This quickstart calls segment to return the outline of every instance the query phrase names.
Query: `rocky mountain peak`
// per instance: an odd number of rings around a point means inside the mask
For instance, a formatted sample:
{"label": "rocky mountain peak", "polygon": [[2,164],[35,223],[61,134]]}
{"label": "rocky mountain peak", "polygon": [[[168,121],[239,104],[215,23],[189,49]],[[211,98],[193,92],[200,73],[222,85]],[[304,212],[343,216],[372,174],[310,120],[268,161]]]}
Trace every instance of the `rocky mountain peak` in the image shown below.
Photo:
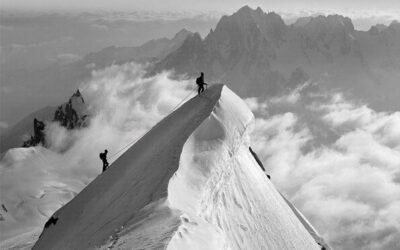
{"label": "rocky mountain peak", "polygon": [[187,38],[188,35],[192,34],[192,32],[184,28],[182,29],[177,33],[176,34],[173,39],[174,40],[182,40],[186,38]]}
{"label": "rocky mountain peak", "polygon": [[242,36],[245,35],[255,36],[260,35],[266,39],[269,42],[278,47],[282,40],[284,40],[285,33],[287,27],[280,15],[279,15],[274,12],[265,13],[259,6],[256,10],[252,9],[248,6],[244,6],[231,16],[226,16],[222,17],[215,30],[215,33],[219,34],[234,33]]}
{"label": "rocky mountain peak", "polygon": [[195,32],[197,33],[195,33],[188,35],[184,42],[183,41],[182,48],[194,49],[195,52],[196,50],[196,48],[202,47],[203,40],[202,39],[199,33]]}
{"label": "rocky mountain peak", "polygon": [[372,35],[377,35],[384,30],[385,30],[389,27],[383,24],[377,24],[372,26],[371,27],[368,31],[369,34]]}
{"label": "rocky mountain peak", "polygon": [[[86,105],[82,95],[78,89],[69,99],[67,102],[59,106],[54,113],[54,117],[53,122],[59,122],[60,126],[64,127],[68,129],[73,129],[87,126],[89,121],[88,120],[88,113]],[[44,130],[45,132],[46,124],[51,121],[43,121],[39,120],[35,117],[33,121],[34,133],[29,139],[23,142],[22,147],[30,147],[35,146],[41,144],[46,147],[46,140]]]}
{"label": "rocky mountain peak", "polygon": [[396,20],[392,21],[388,28],[389,29],[395,31],[400,32],[400,22]]}
{"label": "rocky mountain peak", "polygon": [[254,10],[247,5],[246,5],[242,7],[235,13],[233,14],[235,15],[243,17],[250,16],[252,15],[252,13]]}
{"label": "rocky mountain peak", "polygon": [[320,15],[319,16],[311,18],[308,23],[306,23],[305,27],[310,29],[322,31],[321,30],[329,31],[332,30],[343,30],[343,29],[349,32],[353,32],[355,31],[354,26],[350,18],[339,15],[330,15],[326,16]]}

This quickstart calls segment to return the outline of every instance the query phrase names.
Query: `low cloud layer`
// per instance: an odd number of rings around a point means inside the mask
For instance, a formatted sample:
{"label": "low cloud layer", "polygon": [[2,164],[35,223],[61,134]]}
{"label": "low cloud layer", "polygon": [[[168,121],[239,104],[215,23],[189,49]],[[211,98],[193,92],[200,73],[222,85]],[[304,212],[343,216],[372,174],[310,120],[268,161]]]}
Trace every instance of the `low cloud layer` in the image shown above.
{"label": "low cloud layer", "polygon": [[[345,98],[339,92],[328,95],[318,95],[301,90],[301,97],[293,99],[293,93],[284,98],[262,101],[257,103],[254,99],[249,100],[254,111],[259,114],[253,136],[254,147],[266,164],[267,171],[271,174],[273,182],[291,199],[335,249],[399,249],[400,243],[400,112],[392,113],[377,112],[362,104],[356,104]],[[265,107],[272,115],[260,114],[260,107]],[[330,140],[326,140],[327,135],[333,135]]]}

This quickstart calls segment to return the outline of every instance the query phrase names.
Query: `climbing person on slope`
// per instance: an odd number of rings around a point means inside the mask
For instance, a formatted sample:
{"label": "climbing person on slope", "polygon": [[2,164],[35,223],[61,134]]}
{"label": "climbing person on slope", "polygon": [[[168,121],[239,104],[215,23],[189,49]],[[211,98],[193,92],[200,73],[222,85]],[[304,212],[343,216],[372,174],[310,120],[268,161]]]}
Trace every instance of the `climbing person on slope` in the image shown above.
{"label": "climbing person on slope", "polygon": [[198,93],[200,96],[200,93],[204,92],[204,85],[206,85],[208,84],[204,82],[204,74],[202,71],[200,77],[196,78],[196,83],[198,86]]}
{"label": "climbing person on slope", "polygon": [[103,163],[103,173],[106,170],[109,165],[108,161],[107,160],[107,155],[108,151],[106,148],[104,152],[99,154],[99,156]]}

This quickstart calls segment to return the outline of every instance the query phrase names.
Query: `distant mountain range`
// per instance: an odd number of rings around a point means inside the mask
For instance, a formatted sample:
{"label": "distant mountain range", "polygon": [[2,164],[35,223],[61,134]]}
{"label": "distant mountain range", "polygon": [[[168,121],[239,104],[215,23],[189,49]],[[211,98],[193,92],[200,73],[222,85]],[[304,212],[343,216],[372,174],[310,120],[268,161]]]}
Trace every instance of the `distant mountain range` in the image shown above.
{"label": "distant mountain range", "polygon": [[84,57],[80,63],[84,63],[86,65],[92,65],[95,67],[100,68],[108,66],[113,63],[117,64],[121,64],[132,61],[143,62],[148,62],[152,61],[161,60],[165,58],[169,54],[173,51],[177,50],[182,44],[188,36],[193,33],[185,29],[182,29],[171,39],[166,38],[154,39],[147,42],[140,46],[136,47],[116,47],[114,46],[108,47],[98,52],[91,53]]}
{"label": "distant mountain range", "polygon": [[400,108],[398,83],[400,78],[400,23],[394,20],[389,26],[381,25],[374,26],[368,31],[361,31],[355,30],[350,18],[335,15],[299,18],[293,25],[286,25],[281,17],[274,12],[266,13],[260,8],[255,9],[245,6],[232,15],[222,17],[215,28],[203,39],[197,34],[190,35],[179,48],[154,65],[151,75],[166,69],[173,70],[178,74],[186,74],[190,76],[196,76],[201,71],[205,72],[206,78],[210,81],[221,82],[225,83],[242,96],[271,96],[293,88],[307,80],[317,81],[323,88],[339,88],[345,91],[349,91],[357,97],[379,108],[392,109]]}

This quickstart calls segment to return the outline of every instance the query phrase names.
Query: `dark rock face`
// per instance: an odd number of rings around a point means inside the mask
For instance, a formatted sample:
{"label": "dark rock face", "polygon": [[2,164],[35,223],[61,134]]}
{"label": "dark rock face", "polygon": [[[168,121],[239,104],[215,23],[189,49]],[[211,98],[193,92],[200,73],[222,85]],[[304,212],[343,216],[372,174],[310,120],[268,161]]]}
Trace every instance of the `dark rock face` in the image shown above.
{"label": "dark rock face", "polygon": [[86,121],[87,115],[78,114],[77,110],[74,109],[74,107],[79,110],[79,106],[81,106],[85,103],[83,98],[78,89],[69,100],[67,103],[58,107],[54,115],[54,121],[55,121],[59,122],[62,126],[67,128],[68,129],[73,129],[77,127],[81,127],[86,125]]}
{"label": "dark rock face", "polygon": [[[71,97],[68,102],[58,107],[54,113],[54,117],[53,121],[58,122],[62,126],[68,129],[74,129],[87,126],[89,121],[88,120],[88,116],[86,113],[86,108],[84,100],[79,90],[77,90]],[[28,140],[24,141],[22,147],[28,147],[40,145],[46,146],[45,132],[46,122],[34,118],[33,126],[34,128],[34,133]]]}
{"label": "dark rock face", "polygon": [[39,145],[39,144],[44,145],[45,143],[45,133],[44,135],[45,123],[42,121],[40,121],[35,118],[34,119],[33,123],[34,131],[34,135],[33,135],[28,139],[30,140],[25,141],[22,146],[25,147],[29,147]]}

